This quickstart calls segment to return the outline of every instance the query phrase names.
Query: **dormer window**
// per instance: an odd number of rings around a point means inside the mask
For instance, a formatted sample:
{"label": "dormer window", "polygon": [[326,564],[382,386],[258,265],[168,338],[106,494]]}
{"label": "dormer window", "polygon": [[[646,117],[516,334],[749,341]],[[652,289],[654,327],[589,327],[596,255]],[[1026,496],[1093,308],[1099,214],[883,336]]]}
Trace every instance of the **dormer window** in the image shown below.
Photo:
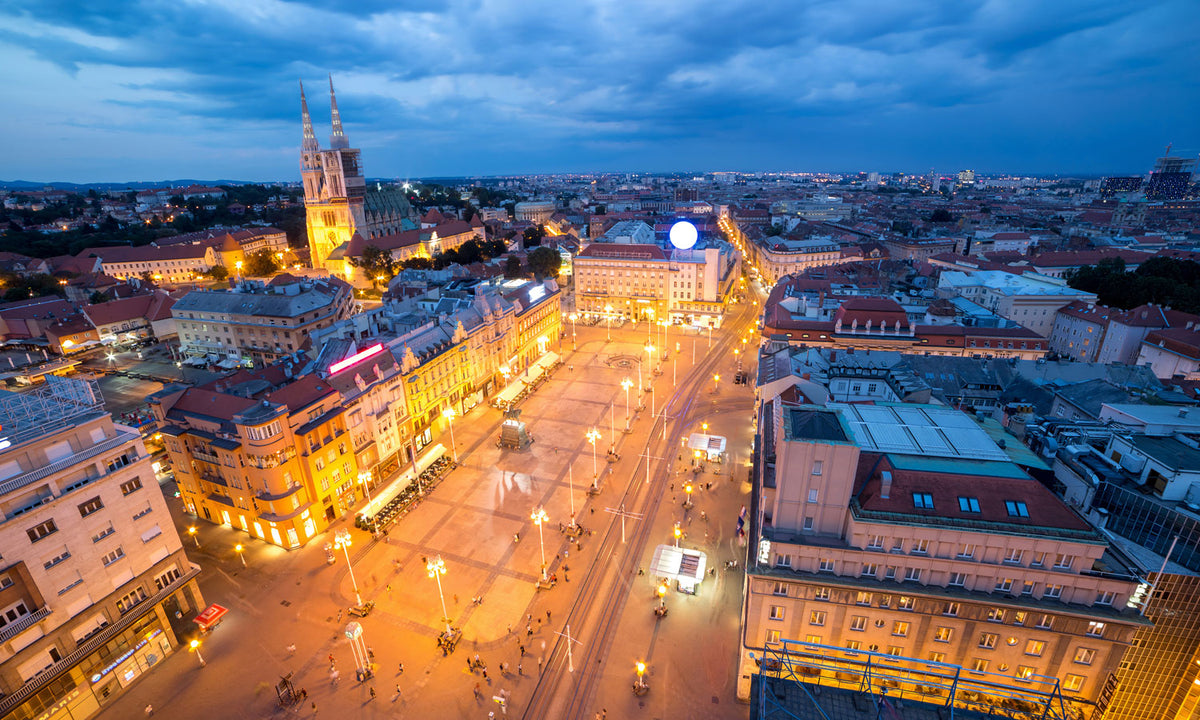
{"label": "dormer window", "polygon": [[962,512],[966,512],[977,513],[981,512],[978,498],[972,497],[966,497],[960,496],[958,499],[960,510]]}
{"label": "dormer window", "polygon": [[929,493],[912,493],[914,507],[918,509],[933,509],[934,505],[932,495]]}
{"label": "dormer window", "polygon": [[1017,517],[1028,518],[1029,516],[1027,506],[1025,502],[1008,500],[1005,503],[1008,515],[1011,517]]}

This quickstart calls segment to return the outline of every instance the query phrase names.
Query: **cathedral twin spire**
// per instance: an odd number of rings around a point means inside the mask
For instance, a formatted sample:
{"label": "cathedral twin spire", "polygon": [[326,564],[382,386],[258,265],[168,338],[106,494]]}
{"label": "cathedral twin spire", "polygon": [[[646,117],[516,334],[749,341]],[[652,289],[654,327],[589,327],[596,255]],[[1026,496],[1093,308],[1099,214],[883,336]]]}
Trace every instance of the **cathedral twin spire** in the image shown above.
{"label": "cathedral twin spire", "polygon": [[[344,132],[332,82],[331,73],[329,78],[332,124],[332,130],[330,138],[331,149],[344,149],[349,148],[349,141]],[[303,86],[302,80],[300,83],[303,131],[302,152],[316,152],[320,150],[318,141],[315,136]]]}

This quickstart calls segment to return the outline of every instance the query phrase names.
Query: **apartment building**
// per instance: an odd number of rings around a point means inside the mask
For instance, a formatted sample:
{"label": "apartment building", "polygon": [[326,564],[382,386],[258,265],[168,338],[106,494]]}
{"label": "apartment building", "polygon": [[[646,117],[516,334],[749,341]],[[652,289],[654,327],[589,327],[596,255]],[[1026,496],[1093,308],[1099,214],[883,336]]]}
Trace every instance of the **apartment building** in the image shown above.
{"label": "apartment building", "polygon": [[101,710],[141,676],[179,648],[195,614],[205,606],[195,579],[201,569],[187,560],[139,433],[113,422],[92,379],[51,377],[28,393],[0,392],[0,549],[0,716],[25,720],[49,717],[89,718]]}
{"label": "apartment building", "polygon": [[[755,462],[747,580],[743,611],[744,642],[739,661],[739,695],[746,698],[764,651],[786,640],[932,663],[973,680],[1076,698],[1085,706],[1099,698],[1110,674],[1116,671],[1133,633],[1151,623],[1127,605],[1141,586],[1127,559],[1084,519],[1017,467],[975,422],[960,412],[943,406],[896,404],[807,406],[774,399],[761,407]],[[937,689],[909,684],[904,689],[944,703]],[[807,679],[837,684],[837,668],[817,671]]]}
{"label": "apartment building", "polygon": [[982,270],[975,272],[943,271],[938,279],[937,293],[942,298],[963,297],[1031,330],[1043,337],[1048,337],[1053,329],[1058,310],[1072,302],[1095,303],[1097,295],[1068,287],[1065,280],[1030,273],[1019,275],[1003,271]]}
{"label": "apartment building", "polygon": [[198,388],[171,385],[146,399],[158,422],[186,511],[208,521],[236,528],[285,549],[299,548],[349,509],[358,497],[358,465],[340,392],[316,374],[296,376],[296,366],[287,361],[256,371],[243,370]]}
{"label": "apartment building", "polygon": [[175,322],[182,354],[198,364],[209,362],[220,364],[225,367],[266,365],[310,346],[310,333],[348,317],[355,309],[352,287],[334,276],[317,280],[301,280],[283,274],[266,284],[255,281],[244,281],[231,291],[193,290],[178,300],[170,310]]}

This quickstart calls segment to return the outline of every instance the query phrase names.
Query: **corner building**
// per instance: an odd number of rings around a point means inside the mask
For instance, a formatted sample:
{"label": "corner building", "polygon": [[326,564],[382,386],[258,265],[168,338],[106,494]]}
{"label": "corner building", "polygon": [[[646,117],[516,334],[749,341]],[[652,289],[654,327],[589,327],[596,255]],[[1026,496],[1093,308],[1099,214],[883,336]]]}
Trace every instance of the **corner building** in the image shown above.
{"label": "corner building", "polygon": [[[739,695],[746,698],[765,649],[784,640],[827,646],[826,656],[844,650],[942,664],[970,681],[1059,695],[1088,716],[1109,675],[1115,672],[1135,631],[1151,623],[1126,605],[1140,585],[1131,563],[1083,518],[1016,466],[972,418],[944,406],[901,404],[815,406],[789,404],[777,398],[762,405],[753,479],[755,483],[744,609],[743,647],[739,664]],[[899,683],[907,698],[924,690],[930,702],[947,702],[927,688]],[[837,684],[840,672],[825,670],[816,673],[824,684]]]}
{"label": "corner building", "polygon": [[93,380],[48,376],[46,383],[27,393],[0,392],[0,553],[0,717],[22,720],[51,717],[78,720],[92,716],[181,646],[203,601],[195,580],[201,569],[187,560],[139,433],[111,421]]}

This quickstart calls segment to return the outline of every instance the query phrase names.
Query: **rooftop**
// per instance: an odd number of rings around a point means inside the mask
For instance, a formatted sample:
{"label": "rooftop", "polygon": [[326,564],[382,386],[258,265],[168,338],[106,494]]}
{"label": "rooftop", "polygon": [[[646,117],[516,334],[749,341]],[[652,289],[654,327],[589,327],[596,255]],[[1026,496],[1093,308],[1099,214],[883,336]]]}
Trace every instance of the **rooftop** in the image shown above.
{"label": "rooftop", "polygon": [[926,457],[958,458],[1008,461],[1008,455],[996,445],[982,428],[961,411],[942,406],[907,404],[854,405],[833,403],[828,408],[839,410],[850,428],[854,441],[864,451],[918,455]]}

